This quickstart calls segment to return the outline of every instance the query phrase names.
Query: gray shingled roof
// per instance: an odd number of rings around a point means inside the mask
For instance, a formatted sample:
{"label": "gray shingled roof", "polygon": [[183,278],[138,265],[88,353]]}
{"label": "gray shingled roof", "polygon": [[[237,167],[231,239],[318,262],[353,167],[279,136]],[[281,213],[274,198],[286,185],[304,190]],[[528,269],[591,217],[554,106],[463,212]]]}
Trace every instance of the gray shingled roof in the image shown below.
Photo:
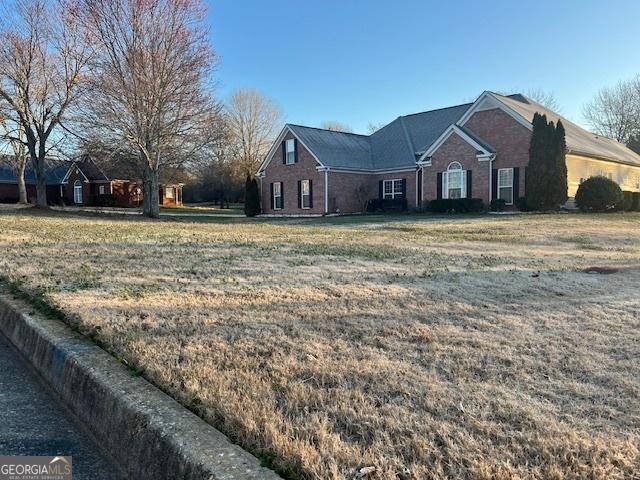
{"label": "gray shingled roof", "polygon": [[[455,124],[473,104],[468,103],[460,105],[418,113],[399,117],[369,136],[340,132],[289,124],[288,126],[318,158],[322,164],[328,167],[371,170],[377,170],[410,167],[415,166],[417,155],[426,151],[450,125]],[[530,122],[536,112],[544,113],[547,118],[556,122],[561,119],[565,127],[567,144],[569,149],[579,153],[636,165],[640,165],[640,156],[614,140],[591,133],[521,94],[506,96],[492,93],[497,98]],[[495,151],[492,147],[464,127],[460,127],[488,151]]]}
{"label": "gray shingled roof", "polygon": [[321,129],[290,124],[287,125],[298,137],[319,159],[322,164],[328,167],[355,168],[356,169],[371,169],[372,167],[370,142],[367,136]]}
{"label": "gray shingled roof", "polygon": [[426,150],[447,128],[461,117],[471,104],[465,104],[452,107],[424,112],[399,117],[369,136],[340,132],[289,124],[287,125],[319,159],[324,165],[330,167],[375,170],[409,167],[415,166],[417,152]]}
{"label": "gray shingled roof", "polygon": [[89,181],[102,182],[109,181],[108,177],[105,174],[95,162],[89,154],[84,154],[76,161],[76,165],[80,168]]}
{"label": "gray shingled roof", "polygon": [[402,117],[415,147],[417,152],[423,152],[427,150],[450,125],[456,123],[465,112],[469,109],[472,104],[469,103],[460,105],[409,115]]}
{"label": "gray shingled roof", "polygon": [[[70,162],[53,159],[46,159],[46,185],[59,185],[62,181],[68,170],[71,164]],[[4,158],[0,158],[0,183],[17,183],[17,177],[12,167]],[[29,185],[35,185],[35,172],[34,172],[30,161],[28,161],[25,172],[25,182]]]}
{"label": "gray shingled roof", "polygon": [[566,134],[566,141],[568,149],[590,156],[594,156],[635,165],[640,165],[640,156],[622,144],[612,139],[592,133],[523,95],[519,94],[505,96],[493,93],[493,95],[527,120],[531,122],[535,113],[545,114],[548,120],[556,121],[561,120],[565,128]]}

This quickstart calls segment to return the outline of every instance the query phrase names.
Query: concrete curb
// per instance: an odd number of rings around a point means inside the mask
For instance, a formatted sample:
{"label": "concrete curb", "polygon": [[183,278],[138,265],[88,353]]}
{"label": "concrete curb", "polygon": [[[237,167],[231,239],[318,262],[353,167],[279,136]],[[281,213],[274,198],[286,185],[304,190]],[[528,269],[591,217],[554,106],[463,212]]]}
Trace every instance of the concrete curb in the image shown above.
{"label": "concrete curb", "polygon": [[219,480],[280,479],[274,472],[261,466],[255,457],[230,442],[228,438],[143,379],[132,375],[110,355],[61,322],[30,313],[33,309],[0,290],[0,330],[28,360],[113,459],[117,461],[128,478],[151,479]]}

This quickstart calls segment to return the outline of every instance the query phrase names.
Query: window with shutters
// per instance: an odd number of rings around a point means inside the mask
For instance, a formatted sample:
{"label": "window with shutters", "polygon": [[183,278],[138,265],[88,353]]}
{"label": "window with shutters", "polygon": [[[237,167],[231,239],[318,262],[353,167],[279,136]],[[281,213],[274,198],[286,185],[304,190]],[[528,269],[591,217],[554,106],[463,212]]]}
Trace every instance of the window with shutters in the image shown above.
{"label": "window with shutters", "polygon": [[285,143],[286,153],[286,157],[285,157],[287,165],[294,164],[296,160],[295,155],[295,140],[293,139],[288,139]]}
{"label": "window with shutters", "polygon": [[301,208],[306,209],[311,208],[311,195],[310,180],[301,180]]}
{"label": "window with shutters", "polygon": [[277,182],[273,183],[273,205],[275,210],[284,208],[283,207],[282,196],[282,183],[280,182]]}
{"label": "window with shutters", "polygon": [[446,172],[443,172],[443,186],[444,198],[454,199],[463,198],[466,196],[466,185],[465,172],[459,162],[453,162],[449,164]]}
{"label": "window with shutters", "polygon": [[504,168],[498,170],[498,198],[499,198],[505,201],[506,205],[513,205],[513,168]]}
{"label": "window with shutters", "polygon": [[403,187],[403,179],[392,179],[388,180],[383,180],[383,199],[390,199],[401,198],[404,196]]}

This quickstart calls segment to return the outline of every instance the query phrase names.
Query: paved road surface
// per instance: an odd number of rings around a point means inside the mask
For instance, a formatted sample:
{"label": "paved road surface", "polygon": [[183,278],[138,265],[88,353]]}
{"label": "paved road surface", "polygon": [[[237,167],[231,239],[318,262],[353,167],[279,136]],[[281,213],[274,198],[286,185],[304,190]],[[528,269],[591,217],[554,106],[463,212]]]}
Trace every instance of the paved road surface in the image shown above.
{"label": "paved road surface", "polygon": [[4,336],[0,333],[0,455],[71,455],[73,463],[73,480],[122,480],[116,473],[112,463],[103,456],[96,446],[82,430],[75,419],[61,406],[50,391]]}

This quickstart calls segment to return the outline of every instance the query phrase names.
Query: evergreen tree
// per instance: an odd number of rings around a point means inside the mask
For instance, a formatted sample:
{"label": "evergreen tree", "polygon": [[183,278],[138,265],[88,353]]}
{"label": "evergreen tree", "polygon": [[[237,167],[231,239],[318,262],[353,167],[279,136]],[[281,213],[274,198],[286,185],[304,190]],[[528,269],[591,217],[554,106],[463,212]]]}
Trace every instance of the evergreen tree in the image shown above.
{"label": "evergreen tree", "polygon": [[550,179],[549,190],[549,200],[551,208],[556,208],[562,205],[567,201],[568,197],[567,193],[568,189],[567,177],[566,154],[566,138],[564,126],[559,119],[554,132],[554,141],[555,153],[553,157],[554,176]]}
{"label": "evergreen tree", "polygon": [[526,199],[527,207],[532,210],[548,210],[557,208],[567,200],[567,183],[565,129],[559,120],[557,128],[553,122],[548,122],[546,116],[535,113],[533,121],[533,129],[529,151],[529,162],[526,177]]}
{"label": "evergreen tree", "polygon": [[545,179],[547,176],[546,172],[545,151],[545,142],[547,123],[546,116],[541,115],[536,112],[532,121],[533,129],[530,142],[529,155],[529,161],[527,169],[525,189],[527,205],[530,210],[540,210],[544,202]]}
{"label": "evergreen tree", "polygon": [[256,179],[248,175],[246,180],[245,201],[244,211],[246,216],[251,217],[255,216],[261,213],[259,192],[258,185]]}

